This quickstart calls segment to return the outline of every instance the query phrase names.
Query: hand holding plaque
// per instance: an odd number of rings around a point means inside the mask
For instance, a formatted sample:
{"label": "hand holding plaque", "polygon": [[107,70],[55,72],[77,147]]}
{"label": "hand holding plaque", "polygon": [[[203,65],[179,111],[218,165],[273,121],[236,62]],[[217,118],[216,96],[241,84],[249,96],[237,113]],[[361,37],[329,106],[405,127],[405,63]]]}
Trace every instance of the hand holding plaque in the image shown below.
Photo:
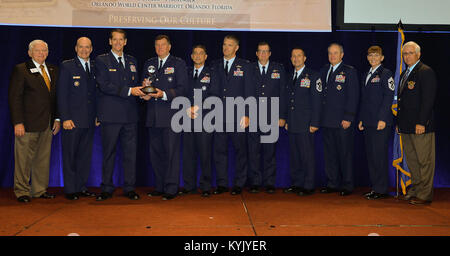
{"label": "hand holding plaque", "polygon": [[151,84],[155,81],[156,77],[156,69],[154,66],[150,65],[148,68],[147,73],[147,78],[144,79],[143,84],[144,87],[141,90],[146,94],[148,94],[157,93],[156,88]]}

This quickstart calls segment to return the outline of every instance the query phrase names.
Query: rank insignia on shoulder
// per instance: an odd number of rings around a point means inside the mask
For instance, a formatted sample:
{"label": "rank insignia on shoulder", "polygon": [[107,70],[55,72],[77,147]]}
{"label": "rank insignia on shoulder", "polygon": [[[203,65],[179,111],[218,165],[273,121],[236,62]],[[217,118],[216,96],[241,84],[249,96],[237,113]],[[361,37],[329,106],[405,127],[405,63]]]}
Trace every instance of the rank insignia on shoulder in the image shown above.
{"label": "rank insignia on shoulder", "polygon": [[408,84],[408,89],[412,89],[410,90],[414,89],[415,85],[415,81],[409,81]]}

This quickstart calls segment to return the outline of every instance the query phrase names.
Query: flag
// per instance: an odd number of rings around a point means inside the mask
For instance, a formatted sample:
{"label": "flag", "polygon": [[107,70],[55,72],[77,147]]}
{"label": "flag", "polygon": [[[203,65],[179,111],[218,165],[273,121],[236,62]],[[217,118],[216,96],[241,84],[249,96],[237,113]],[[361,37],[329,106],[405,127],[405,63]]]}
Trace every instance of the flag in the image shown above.
{"label": "flag", "polygon": [[[401,135],[397,134],[397,132],[394,132],[393,153],[393,165],[399,175],[399,180],[397,180],[397,187],[399,182],[404,196],[406,193],[406,189],[411,183],[411,174],[406,162],[406,159],[403,153],[402,140]],[[394,99],[392,105],[392,111],[395,117],[397,114],[397,94],[400,81],[400,75],[405,68],[403,64],[402,53],[403,44],[405,40],[405,38],[403,30],[403,26],[400,20],[397,26],[398,31],[397,46],[397,62],[395,76],[394,78],[395,82],[395,88]]]}

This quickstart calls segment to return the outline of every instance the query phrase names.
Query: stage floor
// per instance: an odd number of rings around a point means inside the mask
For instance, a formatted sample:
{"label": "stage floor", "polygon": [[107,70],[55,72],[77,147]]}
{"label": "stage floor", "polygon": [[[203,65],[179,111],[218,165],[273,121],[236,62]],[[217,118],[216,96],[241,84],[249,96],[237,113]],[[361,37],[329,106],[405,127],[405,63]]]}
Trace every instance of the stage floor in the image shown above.
{"label": "stage floor", "polygon": [[[361,196],[368,188],[357,188],[351,196],[342,197],[335,194],[320,194],[317,190],[315,195],[302,197],[292,194],[284,194],[280,188],[276,194],[270,195],[263,192],[254,195],[245,190],[242,195],[234,196],[227,193],[203,199],[199,194],[181,196],[169,201],[164,201],[159,197],[148,197],[149,188],[140,188],[136,190],[141,196],[140,200],[132,201],[122,196],[122,189],[117,189],[112,199],[97,203],[94,198],[82,198],[76,201],[70,201],[64,198],[62,188],[50,188],[49,192],[57,194],[54,200],[33,199],[31,203],[25,204],[17,202],[12,189],[0,189],[0,236],[66,236],[72,232],[83,236],[238,236],[366,236],[372,232],[383,236],[450,236],[450,188],[436,189],[433,204],[426,206],[414,206],[405,201],[392,198],[370,201]],[[99,192],[99,188],[91,188],[95,192]]]}

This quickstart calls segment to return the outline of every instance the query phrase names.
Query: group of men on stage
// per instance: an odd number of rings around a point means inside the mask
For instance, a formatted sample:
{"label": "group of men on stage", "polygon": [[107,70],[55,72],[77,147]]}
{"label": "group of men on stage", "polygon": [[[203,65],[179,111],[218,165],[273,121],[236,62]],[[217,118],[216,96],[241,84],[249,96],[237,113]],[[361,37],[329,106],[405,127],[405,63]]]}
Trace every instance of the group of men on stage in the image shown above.
{"label": "group of men on stage", "polygon": [[[138,106],[141,101],[146,103],[146,125],[149,136],[150,159],[155,175],[155,188],[148,196],[170,200],[180,195],[198,193],[198,187],[202,197],[228,192],[231,183],[231,195],[239,195],[248,182],[250,193],[258,193],[261,189],[270,194],[275,192],[276,162],[276,142],[263,143],[261,138],[269,132],[259,119],[277,121],[277,127],[283,127],[288,131],[289,141],[291,186],[282,191],[305,196],[315,192],[315,155],[314,134],[321,128],[323,136],[325,168],[328,184],[319,191],[325,193],[335,192],[342,196],[350,195],[354,190],[353,163],[354,139],[356,126],[364,132],[365,143],[372,190],[364,195],[368,199],[379,199],[388,197],[388,143],[394,123],[391,108],[395,87],[391,72],[380,64],[384,58],[381,47],[373,46],[369,48],[367,57],[371,68],[359,81],[356,69],[343,63],[344,50],[341,44],[333,43],[328,48],[329,63],[318,72],[306,67],[307,53],[300,47],[294,47],[291,51],[292,72],[288,73],[282,65],[270,60],[271,48],[267,42],[259,43],[256,50],[257,61],[253,63],[238,57],[239,39],[229,34],[223,40],[223,57],[206,66],[207,50],[204,45],[194,45],[191,56],[194,66],[187,67],[185,61],[170,54],[171,42],[168,36],[160,35],[155,38],[155,51],[157,56],[149,59],[139,71],[136,57],[123,53],[127,38],[125,30],[115,29],[110,32],[111,51],[91,60],[92,41],[84,36],[78,39],[75,47],[76,57],[62,62],[59,68],[45,62],[49,48],[44,41],[35,40],[30,43],[28,52],[31,60],[16,66],[10,80],[9,101],[15,136],[15,163],[14,190],[19,202],[30,202],[32,197],[51,198],[56,197],[47,192],[52,134],[57,134],[62,121],[62,145],[64,185],[66,199],[75,200],[81,197],[96,197],[97,202],[111,198],[114,190],[113,176],[117,146],[121,146],[124,177],[123,194],[134,201],[141,197],[135,192],[138,119]],[[420,61],[420,48],[415,42],[408,42],[403,49],[404,60],[408,67],[402,74],[398,92],[397,132],[403,135],[405,154],[412,173],[412,187],[404,198],[414,204],[427,204],[431,202],[435,159],[433,109],[436,92],[436,80],[434,72]],[[100,125],[103,155],[101,193],[96,195],[87,189],[86,184],[89,176],[95,127]],[[172,129],[172,118],[178,110],[170,108],[172,101],[180,96],[187,97],[192,105],[184,112],[190,119],[192,129],[181,133]],[[213,96],[222,107],[219,111],[224,118],[213,120],[216,130],[212,131],[198,126],[208,119],[211,109],[197,103],[199,94],[203,100]],[[251,116],[255,110],[245,106],[244,111],[227,99],[239,98],[256,98],[256,120]],[[235,155],[234,177],[230,182],[228,144],[231,140]],[[181,139],[183,141],[182,158],[184,189],[179,189]],[[216,171],[216,188],[212,190],[212,175],[213,165]],[[200,160],[201,173],[197,183],[197,160]],[[256,121],[256,129],[250,130],[249,125]],[[147,87],[152,87],[154,92],[146,93]]]}

